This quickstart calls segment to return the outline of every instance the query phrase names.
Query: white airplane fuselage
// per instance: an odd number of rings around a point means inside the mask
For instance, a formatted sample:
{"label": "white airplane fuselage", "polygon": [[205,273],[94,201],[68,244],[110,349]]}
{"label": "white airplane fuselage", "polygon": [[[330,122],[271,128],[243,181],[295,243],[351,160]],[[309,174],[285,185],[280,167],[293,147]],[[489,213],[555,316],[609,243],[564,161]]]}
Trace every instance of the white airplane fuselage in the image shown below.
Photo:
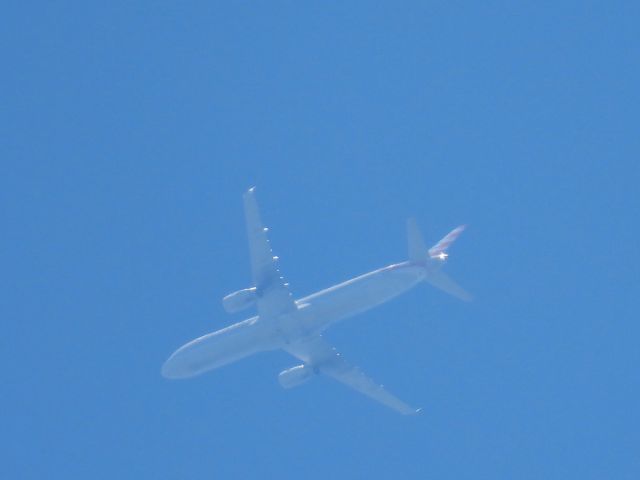
{"label": "white airplane fuselage", "polygon": [[292,313],[264,319],[256,316],[195,339],[176,350],[163,365],[162,374],[169,378],[188,378],[222,366],[261,351],[278,349],[320,333],[333,323],[360,313],[386,302],[410,289],[422,281],[430,270],[437,269],[442,262],[435,260],[429,260],[425,262],[404,262],[381,268],[296,300],[297,310]]}

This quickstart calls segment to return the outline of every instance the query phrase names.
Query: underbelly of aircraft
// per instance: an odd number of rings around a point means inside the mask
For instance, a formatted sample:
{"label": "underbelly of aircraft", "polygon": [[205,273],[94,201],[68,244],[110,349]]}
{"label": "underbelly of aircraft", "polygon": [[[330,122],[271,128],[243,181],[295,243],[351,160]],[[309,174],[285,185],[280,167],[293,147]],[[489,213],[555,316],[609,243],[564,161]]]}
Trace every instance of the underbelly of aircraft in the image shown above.
{"label": "underbelly of aircraft", "polygon": [[422,280],[424,274],[422,269],[418,267],[406,266],[400,267],[393,266],[364,275],[322,291],[300,300],[301,303],[308,303],[312,314],[317,323],[329,325],[334,322],[363,312],[387,301],[410,289]]}
{"label": "underbelly of aircraft", "polygon": [[398,265],[389,267],[364,275],[322,291],[298,301],[298,312],[276,319],[262,321],[255,317],[198,338],[178,349],[165,363],[162,370],[164,376],[170,378],[188,378],[236,361],[258,352],[275,349],[304,337],[318,333],[334,322],[368,310],[397,296],[409,289],[422,280],[424,271],[418,267]]}
{"label": "underbelly of aircraft", "polygon": [[162,372],[165,377],[172,378],[188,378],[239,360],[245,357],[261,351],[277,348],[268,332],[257,323],[256,319],[250,319],[245,321],[203,336],[190,342],[179,349],[169,358],[163,367]]}

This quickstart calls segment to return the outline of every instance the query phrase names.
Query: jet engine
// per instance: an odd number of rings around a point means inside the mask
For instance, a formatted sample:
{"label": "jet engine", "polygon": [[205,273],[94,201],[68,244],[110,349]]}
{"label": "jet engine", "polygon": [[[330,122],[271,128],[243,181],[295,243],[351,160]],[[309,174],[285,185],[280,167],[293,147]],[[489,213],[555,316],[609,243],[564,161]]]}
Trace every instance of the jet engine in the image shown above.
{"label": "jet engine", "polygon": [[224,309],[229,313],[235,313],[250,307],[255,304],[257,299],[256,288],[251,288],[243,289],[232,293],[224,297],[222,301]]}
{"label": "jet engine", "polygon": [[313,369],[307,365],[300,365],[288,369],[281,372],[278,377],[279,382],[282,387],[288,389],[302,384],[309,380],[313,375],[315,373]]}

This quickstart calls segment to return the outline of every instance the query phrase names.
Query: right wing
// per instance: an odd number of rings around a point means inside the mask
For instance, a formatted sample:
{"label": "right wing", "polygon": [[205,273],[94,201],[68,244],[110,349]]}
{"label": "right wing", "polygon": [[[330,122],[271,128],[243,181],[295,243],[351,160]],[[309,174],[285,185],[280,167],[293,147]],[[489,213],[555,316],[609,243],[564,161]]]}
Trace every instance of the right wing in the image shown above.
{"label": "right wing", "polygon": [[255,195],[255,189],[251,188],[243,196],[251,261],[252,279],[257,292],[257,306],[260,317],[272,317],[295,311],[297,308],[294,300],[276,265],[277,258],[273,255],[267,235],[267,229],[262,224]]}
{"label": "right wing", "polygon": [[417,413],[421,411],[410,406],[399,399],[369,378],[358,368],[347,363],[337,351],[325,342],[321,336],[317,335],[308,339],[288,345],[284,349],[317,371],[323,373],[373,399],[405,415]]}

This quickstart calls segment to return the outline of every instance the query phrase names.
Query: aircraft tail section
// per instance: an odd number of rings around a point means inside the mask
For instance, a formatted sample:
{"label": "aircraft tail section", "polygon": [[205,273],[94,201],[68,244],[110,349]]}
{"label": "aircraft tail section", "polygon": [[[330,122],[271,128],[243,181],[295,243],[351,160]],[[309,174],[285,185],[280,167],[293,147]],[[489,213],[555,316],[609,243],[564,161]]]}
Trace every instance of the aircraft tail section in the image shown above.
{"label": "aircraft tail section", "polygon": [[444,260],[447,256],[447,250],[464,230],[467,226],[461,225],[455,228],[433,246],[427,249],[425,242],[415,219],[410,217],[407,222],[407,232],[409,259],[412,261],[424,261],[430,259],[435,259]]}
{"label": "aircraft tail section", "polygon": [[407,222],[407,228],[408,250],[410,262],[420,262],[428,260],[428,250],[416,221],[414,218],[409,218]]}
{"label": "aircraft tail section", "polygon": [[464,230],[466,228],[465,224],[457,227],[450,232],[432,247],[428,251],[430,258],[434,258],[445,259],[447,255],[446,251],[453,243]]}
{"label": "aircraft tail section", "polygon": [[441,270],[430,270],[424,280],[433,286],[455,297],[467,302],[472,300],[472,296],[445,273]]}
{"label": "aircraft tail section", "polygon": [[410,218],[407,222],[407,231],[409,260],[412,262],[424,263],[427,271],[425,281],[437,288],[464,301],[470,301],[473,297],[461,287],[452,279],[448,275],[443,272],[441,268],[448,257],[447,250],[459,236],[465,228],[464,224],[455,228],[433,246],[431,248],[427,248],[421,233],[414,218]]}

